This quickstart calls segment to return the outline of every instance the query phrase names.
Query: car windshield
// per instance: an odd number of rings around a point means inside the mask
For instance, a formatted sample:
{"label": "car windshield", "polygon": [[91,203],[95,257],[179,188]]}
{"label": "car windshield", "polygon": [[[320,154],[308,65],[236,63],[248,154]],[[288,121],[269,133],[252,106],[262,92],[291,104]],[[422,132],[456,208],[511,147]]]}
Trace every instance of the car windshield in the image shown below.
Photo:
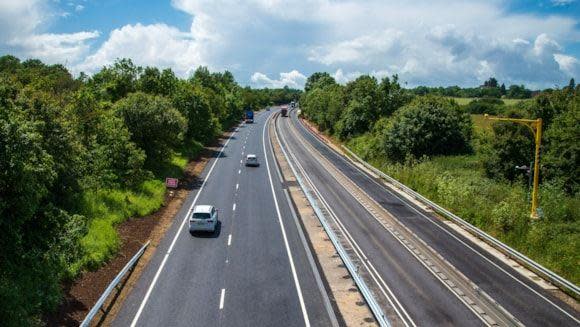
{"label": "car windshield", "polygon": [[208,213],[204,213],[196,212],[194,213],[193,214],[193,218],[200,219],[210,219],[211,217],[212,216]]}

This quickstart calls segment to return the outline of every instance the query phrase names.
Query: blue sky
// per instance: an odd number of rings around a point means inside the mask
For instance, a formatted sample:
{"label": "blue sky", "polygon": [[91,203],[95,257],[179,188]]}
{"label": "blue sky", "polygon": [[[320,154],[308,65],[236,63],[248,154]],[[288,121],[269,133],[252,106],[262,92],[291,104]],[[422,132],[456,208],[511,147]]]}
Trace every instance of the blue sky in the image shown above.
{"label": "blue sky", "polygon": [[444,0],[394,1],[372,0],[367,1],[345,0],[174,0],[170,1],[126,0],[0,0],[0,54],[10,53],[22,58],[38,58],[50,63],[62,63],[77,74],[81,71],[92,73],[120,57],[128,57],[138,64],[172,68],[179,75],[185,77],[201,64],[213,70],[230,70],[242,84],[258,87],[302,87],[307,76],[316,71],[327,71],[343,84],[362,74],[371,74],[379,78],[397,73],[408,86],[425,85],[452,85],[475,86],[492,75],[507,84],[525,84],[533,88],[563,86],[572,77],[580,78],[580,0],[509,1],[493,0],[450,1]]}

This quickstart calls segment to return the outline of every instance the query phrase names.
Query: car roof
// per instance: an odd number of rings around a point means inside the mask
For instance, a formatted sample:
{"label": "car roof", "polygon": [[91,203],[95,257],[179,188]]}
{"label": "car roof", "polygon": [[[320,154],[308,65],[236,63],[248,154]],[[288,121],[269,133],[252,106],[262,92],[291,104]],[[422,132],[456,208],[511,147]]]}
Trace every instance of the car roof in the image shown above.
{"label": "car roof", "polygon": [[198,213],[211,213],[213,206],[211,205],[197,205],[196,207],[195,205],[193,212]]}
{"label": "car roof", "polygon": [[247,158],[255,158],[258,157],[254,154],[249,154],[248,153]]}

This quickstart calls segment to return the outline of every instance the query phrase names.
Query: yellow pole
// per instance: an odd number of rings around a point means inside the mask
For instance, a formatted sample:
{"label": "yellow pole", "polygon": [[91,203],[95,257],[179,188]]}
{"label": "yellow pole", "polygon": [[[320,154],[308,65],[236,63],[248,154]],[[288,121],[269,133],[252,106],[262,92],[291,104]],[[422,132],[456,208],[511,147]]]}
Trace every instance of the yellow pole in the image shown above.
{"label": "yellow pole", "polygon": [[540,149],[542,133],[542,118],[537,118],[535,126],[535,151],[534,172],[533,189],[532,193],[532,197],[531,218],[537,219],[538,217],[537,209],[538,205],[539,178],[539,171]]}
{"label": "yellow pole", "polygon": [[530,213],[531,218],[535,219],[539,218],[537,210],[538,206],[539,180],[539,170],[540,152],[542,132],[542,119],[540,118],[534,120],[526,119],[507,118],[501,117],[491,117],[487,114],[485,114],[485,119],[500,121],[508,121],[517,123],[528,126],[531,130],[535,138],[535,157],[534,164],[533,187],[532,194],[531,215]]}

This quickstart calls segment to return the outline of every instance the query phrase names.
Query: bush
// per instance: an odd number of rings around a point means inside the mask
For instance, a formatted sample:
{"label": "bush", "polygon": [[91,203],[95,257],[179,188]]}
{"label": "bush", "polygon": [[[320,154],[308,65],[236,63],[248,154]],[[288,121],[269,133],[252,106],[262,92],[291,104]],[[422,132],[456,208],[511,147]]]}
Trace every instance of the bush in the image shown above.
{"label": "bush", "polygon": [[472,123],[469,114],[463,112],[453,100],[439,97],[422,97],[416,99],[408,105],[400,109],[394,114],[391,124],[386,132],[383,144],[386,155],[393,161],[402,162],[409,156],[419,158],[423,156],[444,155],[466,153],[471,152]]}
{"label": "bush", "polygon": [[467,111],[472,114],[483,114],[498,115],[504,111],[504,103],[502,100],[493,98],[484,98],[480,99],[476,99],[471,101],[466,107]]}
{"label": "bush", "polygon": [[171,104],[168,99],[158,96],[153,96],[138,92],[130,94],[115,104],[114,109],[124,121],[131,134],[131,140],[146,152],[146,163],[148,168],[160,161],[168,161],[170,158],[170,149],[177,147],[181,142],[187,127],[187,123],[185,119]]}

